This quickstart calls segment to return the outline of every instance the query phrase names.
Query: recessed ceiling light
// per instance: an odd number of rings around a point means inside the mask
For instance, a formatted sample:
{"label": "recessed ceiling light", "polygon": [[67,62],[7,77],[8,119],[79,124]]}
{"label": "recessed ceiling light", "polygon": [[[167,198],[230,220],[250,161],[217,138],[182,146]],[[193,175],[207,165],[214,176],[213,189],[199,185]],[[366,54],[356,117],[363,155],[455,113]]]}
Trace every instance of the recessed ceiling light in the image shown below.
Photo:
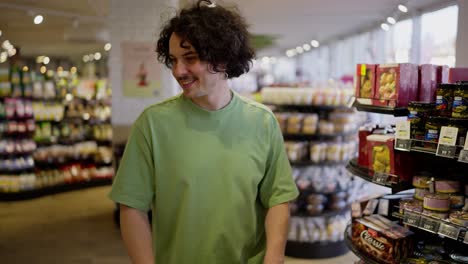
{"label": "recessed ceiling light", "polygon": [[42,15],[36,15],[34,19],[34,24],[35,24],[37,25],[42,23],[44,19]]}
{"label": "recessed ceiling light", "polygon": [[94,55],[94,59],[96,60],[100,60],[102,56],[100,52],[96,52]]}
{"label": "recessed ceiling light", "polygon": [[83,58],[83,62],[85,62],[85,63],[89,61],[89,55],[84,55]]}
{"label": "recessed ceiling light", "polygon": [[311,48],[312,47],[308,44],[304,44],[303,47],[303,48],[305,51],[309,51]]}
{"label": "recessed ceiling light", "polygon": [[304,52],[302,51],[304,51],[302,47],[298,46],[297,48],[296,46],[296,51],[300,54]]}
{"label": "recessed ceiling light", "polygon": [[319,47],[320,44],[319,41],[315,40],[312,40],[311,43],[312,47],[316,48]]}
{"label": "recessed ceiling light", "polygon": [[45,74],[47,70],[46,66],[41,66],[40,68],[40,72],[43,74]]}
{"label": "recessed ceiling light", "polygon": [[111,43],[106,43],[104,46],[104,50],[107,51],[109,51],[110,50],[112,46]]}
{"label": "recessed ceiling light", "polygon": [[399,7],[398,8],[401,12],[406,13],[408,12],[408,9],[405,5],[401,4],[397,6]]}
{"label": "recessed ceiling light", "polygon": [[386,31],[388,31],[390,27],[389,26],[388,24],[384,23],[382,23],[381,26],[382,29]]}
{"label": "recessed ceiling light", "polygon": [[387,21],[388,23],[393,25],[394,23],[395,25],[396,21],[393,17],[387,17]]}
{"label": "recessed ceiling light", "polygon": [[0,38],[2,35],[2,30],[0,30]]}
{"label": "recessed ceiling light", "polygon": [[43,58],[43,62],[46,66],[50,61],[50,58],[46,56]]}
{"label": "recessed ceiling light", "polygon": [[0,55],[0,63],[2,63],[6,62],[6,61],[8,57],[8,53],[5,51],[3,52],[1,52]]}

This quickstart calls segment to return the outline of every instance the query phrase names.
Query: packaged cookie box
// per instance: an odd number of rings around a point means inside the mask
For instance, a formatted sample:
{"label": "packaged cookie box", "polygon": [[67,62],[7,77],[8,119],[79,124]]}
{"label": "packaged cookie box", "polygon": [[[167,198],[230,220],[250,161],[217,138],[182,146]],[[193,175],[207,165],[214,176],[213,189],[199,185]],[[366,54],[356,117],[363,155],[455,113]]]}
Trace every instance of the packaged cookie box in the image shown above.
{"label": "packaged cookie box", "polygon": [[372,215],[367,217],[353,219],[352,226],[352,240],[354,245],[367,255],[380,263],[394,264],[401,263],[401,260],[412,254],[413,241],[412,243],[413,232],[392,222],[384,217],[379,215]]}
{"label": "packaged cookie box", "polygon": [[367,145],[367,136],[371,135],[373,131],[373,128],[368,126],[364,126],[359,129],[358,138],[359,136],[359,142],[358,161],[358,165],[362,167],[368,168],[369,166],[368,150]]}
{"label": "packaged cookie box", "polygon": [[383,173],[395,175],[398,177],[396,178],[392,177],[387,180],[395,183],[403,181],[411,181],[411,177],[413,168],[412,163],[412,157],[408,152],[394,151],[394,135],[369,135],[367,138],[367,151],[370,175],[374,175],[376,173]]}
{"label": "packaged cookie box", "polygon": [[418,65],[409,63],[403,63],[401,64],[381,64],[377,66],[376,89],[374,96],[373,105],[391,107],[406,107],[410,101],[416,101],[418,92]]}
{"label": "packaged cookie box", "polygon": [[375,82],[376,74],[376,70],[377,64],[357,64],[356,69],[355,97],[358,98],[370,98],[370,99],[374,98],[375,88],[376,80]]}
{"label": "packaged cookie box", "polygon": [[460,81],[468,81],[468,68],[450,68],[449,71],[449,83],[454,83]]}
{"label": "packaged cookie box", "polygon": [[438,70],[438,66],[430,64],[423,64],[419,66],[419,70],[418,93],[417,101],[421,102],[430,103],[435,102],[436,97],[437,81],[438,73],[437,75]]}

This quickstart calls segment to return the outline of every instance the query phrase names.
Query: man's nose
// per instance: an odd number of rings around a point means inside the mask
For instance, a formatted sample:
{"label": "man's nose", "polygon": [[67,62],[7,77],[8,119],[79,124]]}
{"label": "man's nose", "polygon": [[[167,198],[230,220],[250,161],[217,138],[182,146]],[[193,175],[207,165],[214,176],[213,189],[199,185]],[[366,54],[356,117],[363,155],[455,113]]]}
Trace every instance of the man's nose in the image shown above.
{"label": "man's nose", "polygon": [[187,73],[187,69],[184,63],[177,62],[173,65],[172,70],[173,74],[176,78],[185,75]]}

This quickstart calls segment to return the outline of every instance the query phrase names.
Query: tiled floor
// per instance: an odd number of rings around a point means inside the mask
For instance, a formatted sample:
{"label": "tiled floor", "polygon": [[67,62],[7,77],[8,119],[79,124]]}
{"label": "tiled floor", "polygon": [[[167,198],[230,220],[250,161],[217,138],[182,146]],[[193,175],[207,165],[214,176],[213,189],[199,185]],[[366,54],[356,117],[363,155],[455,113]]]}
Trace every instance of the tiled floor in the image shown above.
{"label": "tiled floor", "polygon": [[[15,202],[0,202],[0,263],[5,264],[84,264],[126,264],[131,263],[124,249],[118,228],[114,225],[113,216],[114,204],[106,196],[111,187],[100,187],[91,189],[61,194],[27,201]],[[336,264],[353,263],[356,258],[351,252],[346,255],[332,259],[314,260],[304,260],[288,258],[286,264],[302,264],[325,263]]]}

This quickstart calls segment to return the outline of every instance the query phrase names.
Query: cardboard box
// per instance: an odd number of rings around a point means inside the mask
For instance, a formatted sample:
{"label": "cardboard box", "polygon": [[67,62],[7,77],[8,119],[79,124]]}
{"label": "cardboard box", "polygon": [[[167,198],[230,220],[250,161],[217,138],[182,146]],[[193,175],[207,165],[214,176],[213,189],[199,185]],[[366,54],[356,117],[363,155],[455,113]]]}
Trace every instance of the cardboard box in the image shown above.
{"label": "cardboard box", "polygon": [[358,161],[358,165],[367,168],[369,167],[368,149],[367,146],[367,136],[371,135],[374,128],[370,127],[361,127],[359,130],[359,142]]}
{"label": "cardboard box", "polygon": [[400,263],[403,259],[412,254],[413,243],[412,241],[413,233],[407,229],[403,227],[391,222],[383,217],[377,215],[373,215],[368,217],[353,219],[351,228],[352,234],[351,238],[355,246],[360,249],[363,253],[381,263],[393,264]]}
{"label": "cardboard box", "polygon": [[441,65],[443,66],[437,66],[437,84],[444,83],[449,83],[449,75],[450,67],[446,65]]}
{"label": "cardboard box", "polygon": [[460,81],[468,81],[468,68],[450,68],[449,73],[449,78],[448,82],[450,83],[454,83]]}
{"label": "cardboard box", "polygon": [[435,102],[436,91],[437,87],[437,78],[438,66],[430,64],[424,64],[419,66],[419,77],[418,92],[418,96],[417,101],[424,102],[428,103]]}
{"label": "cardboard box", "polygon": [[373,104],[378,106],[395,107],[406,107],[410,101],[416,101],[418,92],[418,68],[417,64],[404,63],[400,64],[381,64],[377,66],[376,89],[374,96]]}
{"label": "cardboard box", "polygon": [[370,99],[374,98],[376,80],[376,70],[377,64],[357,64],[356,69],[355,98],[370,98]]}

